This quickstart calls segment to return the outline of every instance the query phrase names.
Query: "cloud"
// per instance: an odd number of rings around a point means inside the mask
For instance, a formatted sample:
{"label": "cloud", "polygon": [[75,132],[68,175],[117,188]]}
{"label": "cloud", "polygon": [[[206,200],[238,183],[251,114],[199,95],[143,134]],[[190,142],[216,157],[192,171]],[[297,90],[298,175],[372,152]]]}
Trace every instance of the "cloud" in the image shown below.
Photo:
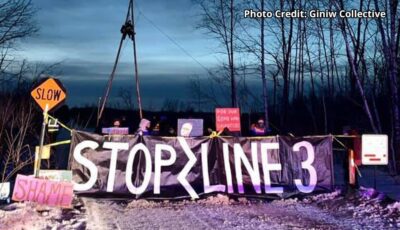
{"label": "cloud", "polygon": [[[41,28],[40,35],[29,40],[23,47],[25,51],[33,61],[41,61],[49,59],[43,55],[42,49],[47,50],[47,55],[52,49],[53,53],[50,57],[69,58],[74,59],[78,57],[82,59],[95,60],[114,57],[116,52],[121,35],[119,30],[125,19],[128,1],[110,1],[106,0],[90,1],[61,1],[44,0],[33,2],[38,9],[37,20]],[[166,1],[162,0],[150,1],[137,1],[138,7],[136,11],[136,25],[138,54],[143,57],[156,56],[173,59],[180,57],[188,57],[181,50],[159,31],[156,27],[161,29],[194,56],[203,56],[211,53],[207,48],[208,39],[199,31],[195,30],[196,14],[191,1],[184,0]]]}
{"label": "cloud", "polygon": [[[75,106],[83,104],[90,104],[97,103],[98,98],[102,95],[113,66],[121,36],[120,28],[125,19],[129,1],[92,0],[88,1],[76,0],[62,1],[43,0],[32,2],[38,10],[36,20],[40,28],[40,35],[25,40],[17,54],[20,59],[26,59],[31,62],[52,63],[61,62],[60,69],[62,73],[60,77],[69,91],[68,104]],[[190,93],[187,88],[189,83],[188,78],[194,75],[204,76],[207,72],[203,66],[213,70],[219,63],[215,58],[215,47],[208,37],[201,32],[195,29],[198,12],[192,1],[188,0],[137,0],[135,20],[136,21],[137,55],[144,103],[151,103],[159,106],[165,98],[179,98],[185,101]],[[112,97],[116,97],[119,87],[129,87],[134,88],[133,50],[131,41],[127,38],[124,43],[113,89]],[[180,47],[184,48],[192,57],[183,52]],[[201,65],[194,61],[193,56]]]}

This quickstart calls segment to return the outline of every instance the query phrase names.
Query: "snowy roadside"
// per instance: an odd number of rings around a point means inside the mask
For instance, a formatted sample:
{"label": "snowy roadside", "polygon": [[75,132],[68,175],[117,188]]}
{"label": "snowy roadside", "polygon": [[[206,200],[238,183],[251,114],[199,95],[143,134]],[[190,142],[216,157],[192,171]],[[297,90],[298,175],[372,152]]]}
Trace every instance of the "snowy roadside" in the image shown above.
{"label": "snowy roadside", "polygon": [[339,190],[332,193],[311,196],[301,199],[295,198],[291,199],[270,201],[241,198],[235,200],[223,195],[216,195],[196,201],[185,200],[181,201],[149,201],[145,200],[123,201],[115,201],[84,199],[84,203],[88,209],[88,229],[167,229],[171,228],[186,229],[304,229],[400,229],[400,203],[389,199],[376,191],[362,189],[358,192],[350,193],[344,196]]}
{"label": "snowy roadside", "polygon": [[383,194],[371,188],[365,188],[361,187],[361,188],[343,195],[339,190],[332,193],[322,194],[305,198],[300,202],[313,205],[323,210],[328,210],[335,216],[350,216],[361,225],[371,227],[378,225],[387,228],[393,228],[397,229],[400,228],[400,202],[395,201]]}
{"label": "snowy roadside", "polygon": [[75,199],[73,209],[46,208],[39,208],[33,203],[17,203],[0,208],[0,229],[152,229],[156,228],[167,229],[171,228],[186,229],[224,229],[229,228],[238,229],[322,229],[400,229],[400,202],[395,202],[372,189],[360,189],[359,191],[342,195],[340,191],[301,198],[269,201],[265,200],[240,198],[234,199],[224,195],[215,195],[195,201],[188,200],[174,201],[158,201],[136,200],[130,201],[124,200],[116,201],[86,198]]}
{"label": "snowy roadside", "polygon": [[15,203],[6,206],[0,207],[0,229],[39,229],[86,229],[86,218],[85,209],[80,199],[75,199],[73,203],[73,208],[69,209],[64,209],[53,207],[42,206],[31,202]]}

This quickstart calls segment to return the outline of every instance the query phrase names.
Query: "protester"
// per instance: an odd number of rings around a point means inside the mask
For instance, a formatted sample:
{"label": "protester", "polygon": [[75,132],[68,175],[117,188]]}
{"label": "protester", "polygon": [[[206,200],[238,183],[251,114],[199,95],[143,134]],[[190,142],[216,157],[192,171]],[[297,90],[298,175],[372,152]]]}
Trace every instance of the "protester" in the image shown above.
{"label": "protester", "polygon": [[265,124],[263,119],[259,119],[256,124],[252,124],[251,127],[250,132],[252,136],[265,136],[266,134],[266,129]]}
{"label": "protester", "polygon": [[113,127],[115,128],[119,128],[121,125],[121,121],[119,119],[115,119],[113,122]]}
{"label": "protester", "polygon": [[121,28],[120,30],[123,36],[123,39],[125,39],[127,34],[131,39],[132,39],[134,35],[134,31],[132,23],[129,19]]}
{"label": "protester", "polygon": [[151,122],[150,121],[146,119],[142,119],[140,122],[139,127],[137,131],[138,134],[141,135],[150,135],[151,133],[151,131],[149,129],[151,125]]}
{"label": "protester", "polygon": [[160,124],[158,121],[154,127],[153,127],[152,131],[152,135],[155,136],[159,136],[160,134]]}
{"label": "protester", "polygon": [[174,128],[173,127],[169,127],[167,136],[176,136],[176,132]]}

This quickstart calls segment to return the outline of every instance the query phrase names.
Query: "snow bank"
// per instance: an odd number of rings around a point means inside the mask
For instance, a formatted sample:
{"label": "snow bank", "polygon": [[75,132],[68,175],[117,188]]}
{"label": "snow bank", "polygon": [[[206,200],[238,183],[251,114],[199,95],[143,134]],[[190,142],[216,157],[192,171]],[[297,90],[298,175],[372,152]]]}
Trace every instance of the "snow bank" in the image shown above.
{"label": "snow bank", "polygon": [[28,202],[14,203],[0,208],[0,223],[1,229],[66,229],[80,229],[85,228],[86,224],[83,205],[79,200],[75,200],[74,205],[72,209],[65,209],[42,206],[35,203]]}
{"label": "snow bank", "polygon": [[396,202],[387,197],[386,195],[371,188],[367,188],[361,187],[360,189],[349,192],[347,194],[343,194],[339,189],[331,193],[317,195],[304,198],[301,202],[309,204],[313,204],[323,209],[328,210],[339,215],[346,215],[354,217],[352,218],[357,218],[362,222],[368,223],[373,222],[385,222],[388,226],[396,228],[400,226],[400,202]]}

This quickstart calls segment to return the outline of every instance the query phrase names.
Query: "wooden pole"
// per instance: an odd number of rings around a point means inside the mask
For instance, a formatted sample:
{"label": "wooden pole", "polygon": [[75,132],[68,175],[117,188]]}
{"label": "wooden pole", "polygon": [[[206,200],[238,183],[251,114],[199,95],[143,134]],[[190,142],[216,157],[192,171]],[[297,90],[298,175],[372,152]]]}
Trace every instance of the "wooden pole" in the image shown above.
{"label": "wooden pole", "polygon": [[[124,39],[124,34],[122,34],[121,37],[117,53],[116,57],[111,74],[104,94],[100,101],[98,110],[97,119],[97,127],[99,126],[101,118],[103,114],[110,92],[112,85],[113,80],[115,76],[116,69],[118,65],[119,60]],[[128,10],[126,16],[125,23],[129,18],[130,12],[131,12],[130,8],[132,4],[132,0],[131,0],[129,4]]]}
{"label": "wooden pole", "polygon": [[43,119],[41,132],[40,141],[39,153],[34,155],[37,159],[35,161],[35,177],[38,178],[39,176],[40,169],[41,163],[41,159],[43,150],[45,134],[47,124],[48,116],[48,114],[47,116],[49,106],[47,103],[44,111],[43,114]]}
{"label": "wooden pole", "polygon": [[113,80],[115,76],[115,72],[118,64],[122,46],[124,40],[122,36],[121,38],[118,50],[116,59],[113,67],[112,72],[110,76],[109,82],[108,82],[104,96],[101,101],[99,110],[98,111],[97,126],[99,126],[101,118],[103,114],[111,89]]}
{"label": "wooden pole", "polygon": [[143,119],[143,115],[142,108],[140,90],[140,84],[138,72],[137,58],[136,49],[136,41],[135,37],[136,33],[135,30],[134,11],[134,5],[133,0],[131,0],[130,4],[131,14],[131,18],[133,29],[133,34],[132,38],[133,44],[134,64],[135,70],[136,90],[138,106],[139,110],[140,119]]}

